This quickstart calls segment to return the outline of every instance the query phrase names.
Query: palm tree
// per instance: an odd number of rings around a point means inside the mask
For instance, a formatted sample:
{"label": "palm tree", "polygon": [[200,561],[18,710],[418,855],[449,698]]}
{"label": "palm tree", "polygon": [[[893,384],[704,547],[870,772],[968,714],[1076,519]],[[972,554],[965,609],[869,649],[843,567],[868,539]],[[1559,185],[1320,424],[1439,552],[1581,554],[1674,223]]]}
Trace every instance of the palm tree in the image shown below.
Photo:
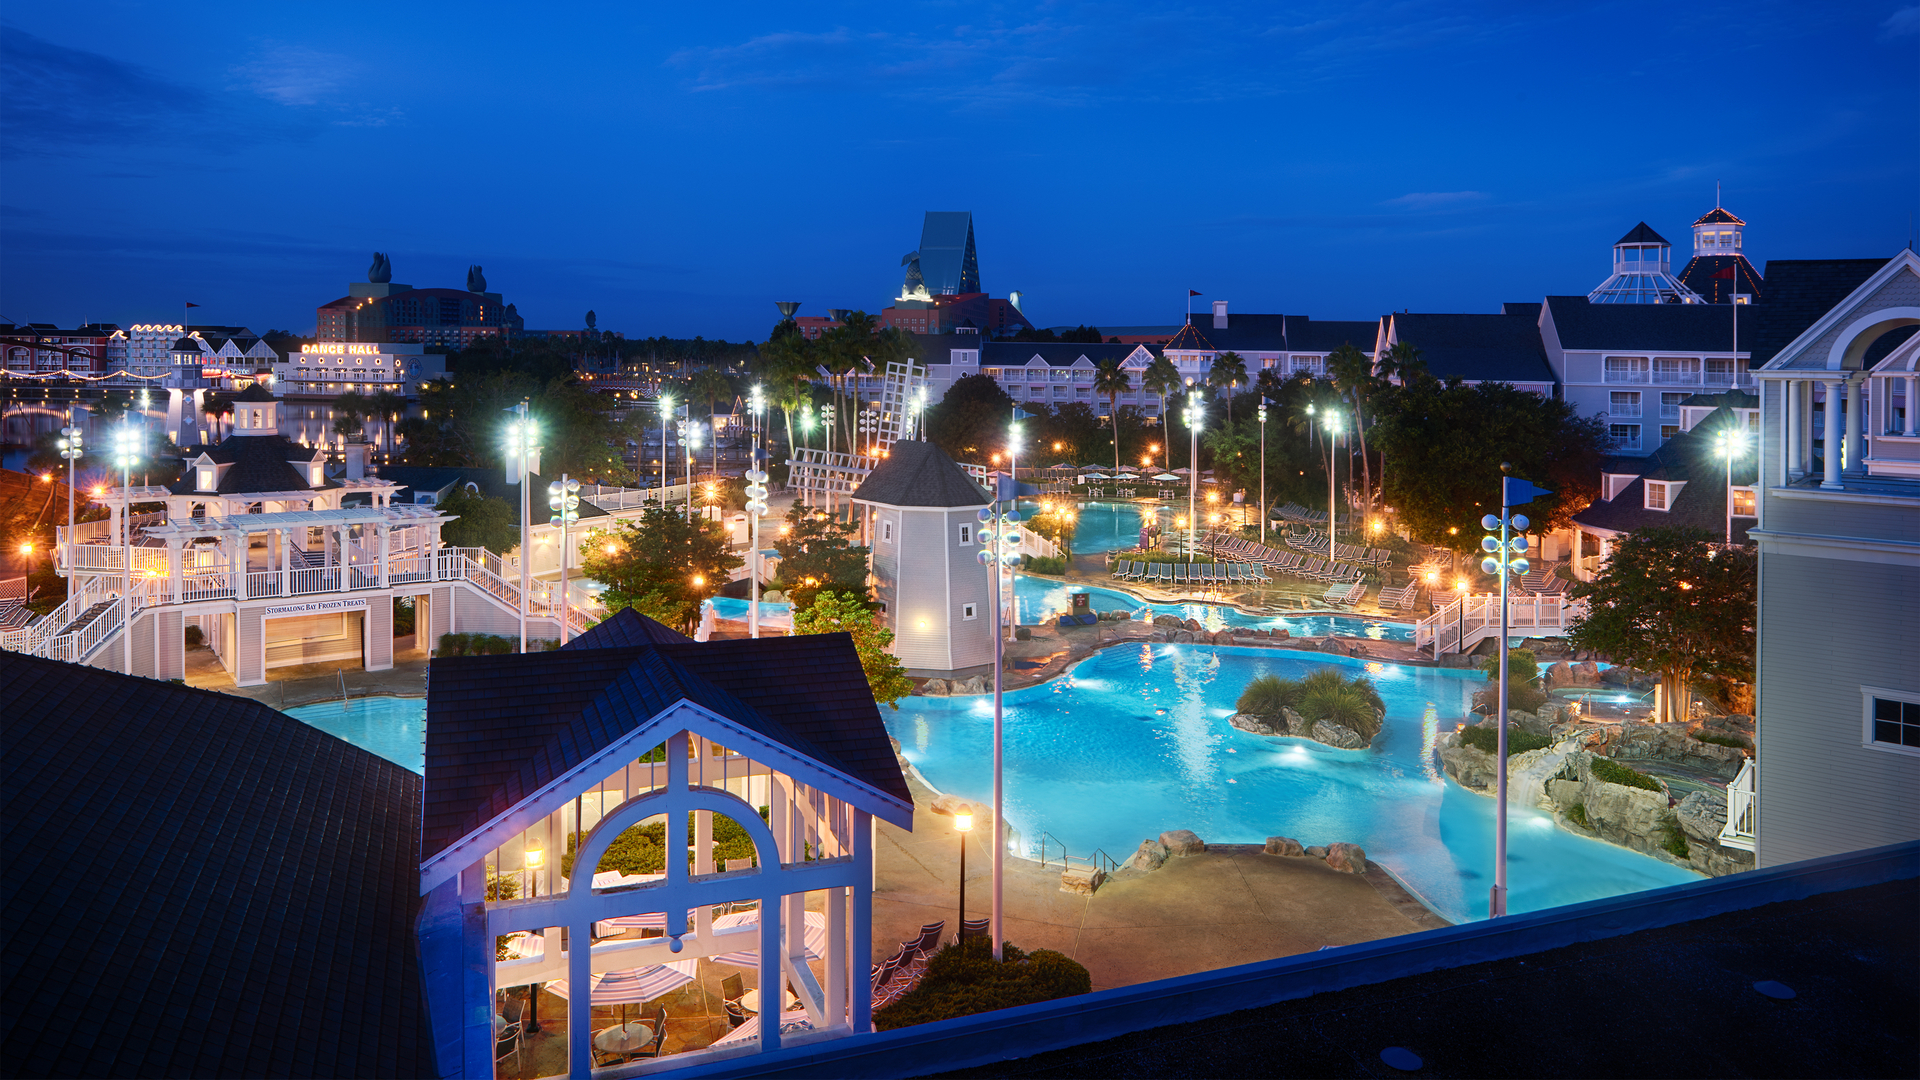
{"label": "palm tree", "polygon": [[[709,406],[709,427],[712,428],[712,417],[717,413],[717,401],[723,397],[733,396],[732,384],[718,367],[709,364],[696,373],[690,381],[688,392],[692,397],[707,399]],[[717,474],[717,433],[713,435],[713,472]]]}
{"label": "palm tree", "polygon": [[[1397,342],[1381,355],[1377,364],[1378,390],[1384,393],[1392,391],[1395,380],[1403,387],[1416,380],[1431,377],[1420,350],[1409,342]],[[1384,496],[1386,463],[1383,450],[1381,489]]]}
{"label": "palm tree", "polygon": [[1353,405],[1354,427],[1359,439],[1363,471],[1363,496],[1366,500],[1364,517],[1371,518],[1373,491],[1370,460],[1366,440],[1367,415],[1366,411],[1371,393],[1380,385],[1381,380],[1375,373],[1373,360],[1350,343],[1345,343],[1327,356],[1327,369],[1334,379],[1336,387]]}
{"label": "palm tree", "polygon": [[202,401],[202,413],[212,421],[213,441],[217,443],[223,438],[220,425],[225,417],[229,417],[233,412],[233,403],[227,395],[216,391],[206,394]]}
{"label": "palm tree", "polygon": [[1148,365],[1142,374],[1142,386],[1147,391],[1156,394],[1159,400],[1159,414],[1163,437],[1163,465],[1170,465],[1170,425],[1167,419],[1167,396],[1181,389],[1181,378],[1175,364],[1163,355],[1158,355]]}
{"label": "palm tree", "polygon": [[393,448],[393,426],[407,407],[407,399],[402,395],[386,390],[381,390],[368,398],[368,407],[369,415],[381,419],[386,439],[386,453],[391,456]]}
{"label": "palm tree", "polygon": [[1094,383],[1094,393],[1107,396],[1109,400],[1109,417],[1112,428],[1112,438],[1114,449],[1115,471],[1118,475],[1120,465],[1118,395],[1131,390],[1131,381],[1119,358],[1108,358],[1099,364]]}
{"label": "palm tree", "polygon": [[792,417],[801,404],[809,399],[805,389],[815,374],[814,343],[802,335],[789,320],[779,326],[793,328],[783,333],[778,326],[776,332],[761,350],[761,374],[768,387],[770,399],[781,409],[789,448],[795,447]]}
{"label": "palm tree", "polygon": [[1227,404],[1227,421],[1231,423],[1231,408],[1234,388],[1247,384],[1248,380],[1245,361],[1236,352],[1228,351],[1216,355],[1211,363],[1208,378],[1208,385],[1217,391],[1225,390]]}

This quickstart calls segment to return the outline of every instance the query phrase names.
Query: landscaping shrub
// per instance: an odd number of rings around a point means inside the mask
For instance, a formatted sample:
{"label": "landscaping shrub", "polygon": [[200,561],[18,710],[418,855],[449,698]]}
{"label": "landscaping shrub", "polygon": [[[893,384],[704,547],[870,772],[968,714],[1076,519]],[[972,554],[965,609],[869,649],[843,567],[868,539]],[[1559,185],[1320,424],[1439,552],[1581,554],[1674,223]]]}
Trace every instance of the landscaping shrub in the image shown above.
{"label": "landscaping shrub", "polygon": [[1023,569],[1034,573],[1050,575],[1065,575],[1067,567],[1066,557],[1023,556]]}
{"label": "landscaping shrub", "polygon": [[[1508,653],[1509,687],[1524,683],[1532,684],[1538,677],[1538,661],[1532,650],[1524,648],[1509,648]],[[1480,666],[1489,682],[1497,682],[1499,675],[1499,658],[1497,653],[1482,658]]]}
{"label": "landscaping shrub", "polygon": [[1752,753],[1753,746],[1750,741],[1738,735],[1696,731],[1691,734],[1695,740],[1711,744],[1741,749]]}
{"label": "landscaping shrub", "polygon": [[1258,676],[1249,683],[1237,700],[1236,711],[1272,722],[1283,722],[1283,708],[1291,707],[1297,703],[1299,694],[1299,682],[1269,674]]}
{"label": "landscaping shrub", "polygon": [[414,596],[403,596],[392,599],[392,618],[393,636],[398,637],[415,633],[415,611]]}
{"label": "landscaping shrub", "polygon": [[1238,700],[1237,711],[1259,717],[1272,724],[1283,724],[1283,708],[1293,708],[1309,721],[1327,720],[1348,727],[1369,741],[1378,733],[1384,708],[1382,700],[1370,679],[1364,676],[1347,679],[1339,670],[1330,667],[1319,669],[1300,680],[1290,680],[1271,675],[1260,676],[1249,683]]}
{"label": "landscaping shrub", "polygon": [[[1509,726],[1507,742],[1508,756],[1546,748],[1552,745],[1552,740],[1548,737],[1532,733],[1516,727]],[[1460,733],[1462,743],[1489,754],[1495,753],[1498,745],[1498,731],[1492,727],[1470,726]]]}
{"label": "landscaping shrub", "polygon": [[[1522,712],[1537,713],[1540,707],[1552,700],[1551,695],[1533,686],[1515,681],[1509,683],[1508,703],[1509,711],[1517,710]],[[1474,692],[1475,710],[1491,716],[1497,709],[1499,689],[1495,686]]]}
{"label": "landscaping shrub", "polygon": [[[627,875],[661,873],[665,865],[665,821],[652,821],[629,827],[616,837],[602,858],[597,871],[619,871]],[[747,831],[731,818],[715,813],[712,824],[715,866],[723,865],[726,859],[757,858],[756,850]],[[561,874],[571,877],[577,837],[570,833],[562,863]],[[694,823],[689,815],[687,848],[690,867],[693,856]],[[761,807],[760,813],[763,820],[768,820],[769,808]]]}
{"label": "landscaping shrub", "polygon": [[1582,828],[1593,829],[1594,827],[1588,816],[1583,803],[1575,803],[1568,810],[1567,817]]}
{"label": "landscaping shrub", "polygon": [[1591,763],[1593,774],[1601,780],[1627,787],[1653,791],[1662,791],[1660,785],[1652,778],[1644,773],[1606,758],[1594,757]]}
{"label": "landscaping shrub", "polygon": [[1003,945],[1003,961],[994,961],[989,940],[972,939],[961,945],[948,945],[931,959],[919,985],[873,1015],[875,1027],[886,1030],[1088,993],[1092,986],[1088,969],[1062,954],[1048,949],[1027,954],[1011,943]]}
{"label": "landscaping shrub", "polygon": [[1690,857],[1690,850],[1686,836],[1674,813],[1670,811],[1661,817],[1660,826],[1662,835],[1661,848],[1678,858],[1686,859]]}
{"label": "landscaping shrub", "polygon": [[189,625],[184,628],[184,642],[187,647],[198,647],[204,645],[204,631],[199,625]]}

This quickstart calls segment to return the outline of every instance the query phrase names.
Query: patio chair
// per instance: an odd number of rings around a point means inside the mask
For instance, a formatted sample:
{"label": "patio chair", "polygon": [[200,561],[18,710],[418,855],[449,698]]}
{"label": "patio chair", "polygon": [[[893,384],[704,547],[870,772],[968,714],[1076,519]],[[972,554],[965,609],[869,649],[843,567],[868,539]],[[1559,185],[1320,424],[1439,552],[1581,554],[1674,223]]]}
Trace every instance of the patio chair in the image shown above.
{"label": "patio chair", "polygon": [[990,930],[990,919],[984,919],[966,920],[962,922],[960,931],[953,943],[957,944],[968,939],[974,939],[988,937]]}
{"label": "patio chair", "polygon": [[915,952],[922,956],[930,956],[937,950],[944,932],[945,922],[941,920],[931,924],[925,924],[917,938],[907,944]]}
{"label": "patio chair", "polygon": [[666,1009],[663,1005],[652,1022],[653,1032],[653,1040],[649,1046],[636,1052],[633,1056],[639,1058],[655,1058],[659,1056],[664,1039],[668,1014]]}
{"label": "patio chair", "polygon": [[732,1004],[738,1004],[745,992],[742,976],[737,973],[726,975],[722,980],[721,993],[724,1002]]}
{"label": "patio chair", "polygon": [[[523,1034],[523,1026],[516,1007],[515,1013],[496,1035],[496,1046],[495,1057],[496,1063],[511,1054],[515,1060],[514,1069],[517,1073],[521,1068],[521,1053]],[[516,1003],[517,999],[509,997],[509,1003]]]}

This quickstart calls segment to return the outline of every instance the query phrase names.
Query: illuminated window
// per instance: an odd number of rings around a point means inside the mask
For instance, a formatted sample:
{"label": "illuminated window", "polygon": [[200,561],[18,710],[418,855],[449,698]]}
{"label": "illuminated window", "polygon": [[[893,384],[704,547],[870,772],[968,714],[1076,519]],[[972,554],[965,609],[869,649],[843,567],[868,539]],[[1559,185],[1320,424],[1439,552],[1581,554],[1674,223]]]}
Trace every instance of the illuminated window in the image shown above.
{"label": "illuminated window", "polygon": [[1668,502],[1668,486],[1665,482],[1647,481],[1644,486],[1645,490],[1644,505],[1645,509],[1665,511],[1669,509]]}
{"label": "illuminated window", "polygon": [[1755,492],[1748,488],[1734,488],[1732,493],[1733,497],[1732,514],[1737,517],[1756,517]]}

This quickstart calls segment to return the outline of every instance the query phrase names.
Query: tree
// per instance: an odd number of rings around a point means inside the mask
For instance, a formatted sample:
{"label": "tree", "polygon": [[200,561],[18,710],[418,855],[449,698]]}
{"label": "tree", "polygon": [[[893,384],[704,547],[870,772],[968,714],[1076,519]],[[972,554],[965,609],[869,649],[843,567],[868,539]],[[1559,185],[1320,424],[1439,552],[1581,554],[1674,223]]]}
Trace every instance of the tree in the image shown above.
{"label": "tree", "polygon": [[1155,356],[1142,374],[1142,388],[1157,395],[1160,404],[1159,414],[1162,431],[1163,455],[1163,467],[1170,467],[1170,434],[1171,426],[1167,420],[1168,413],[1167,402],[1169,395],[1179,391],[1182,383],[1177,366],[1163,355]]}
{"label": "tree", "polygon": [[586,576],[606,585],[602,598],[610,613],[629,606],[663,624],[692,630],[702,601],[716,593],[743,560],[727,551],[727,537],[722,525],[699,518],[690,521],[679,513],[654,507],[637,519],[622,522],[611,528],[590,530],[583,546],[582,569]]}
{"label": "tree", "polygon": [[1216,355],[1211,362],[1208,377],[1209,386],[1217,391],[1224,391],[1227,403],[1227,420],[1231,422],[1233,393],[1236,388],[1247,384],[1248,379],[1245,361],[1236,352],[1228,351]]}
{"label": "tree", "polygon": [[1367,430],[1371,423],[1371,398],[1382,382],[1375,372],[1373,359],[1349,343],[1344,343],[1327,356],[1327,368],[1333,379],[1335,388],[1351,404],[1353,425],[1360,444],[1363,479],[1362,493],[1365,500],[1365,517],[1372,518],[1373,486],[1367,440]]}
{"label": "tree", "polygon": [[360,433],[363,429],[362,419],[369,412],[369,399],[355,391],[348,391],[335,397],[331,404],[334,415],[333,430],[338,435],[350,437]]}
{"label": "tree", "polygon": [[1259,451],[1259,437],[1256,421],[1244,417],[1238,422],[1229,421],[1203,434],[1202,446],[1211,456],[1216,476],[1225,490],[1244,489],[1258,483]]}
{"label": "tree", "polygon": [[717,414],[717,400],[733,396],[733,386],[724,373],[710,364],[695,373],[689,383],[688,392],[695,398],[705,399],[708,404],[709,430],[708,434],[712,445],[712,471],[717,474],[717,454],[719,438],[711,419]]}
{"label": "tree", "polygon": [[457,486],[438,508],[443,513],[456,516],[455,520],[443,523],[440,536],[450,547],[484,547],[497,555],[506,555],[520,543],[516,508],[505,499],[484,496]]}
{"label": "tree", "polygon": [[955,459],[985,464],[988,456],[1004,446],[1013,400],[994,378],[981,374],[963,376],[953,382],[940,402],[927,410],[927,437]]}
{"label": "tree", "polygon": [[788,511],[783,527],[773,546],[780,556],[779,576],[796,608],[810,603],[816,593],[826,588],[865,597],[869,549],[852,543],[851,539],[858,527],[796,502]]}
{"label": "tree", "polygon": [[1753,548],[1721,548],[1707,531],[1689,527],[1655,527],[1632,531],[1619,541],[1595,581],[1574,585],[1571,595],[1587,601],[1589,610],[1570,625],[1569,640],[1575,648],[1593,650],[1621,664],[1662,673],[1662,721],[1684,721],[1689,713],[1691,685],[1697,680],[1750,683],[1754,677],[1757,557]]}
{"label": "tree", "polygon": [[1109,414],[1112,424],[1115,473],[1120,467],[1119,410],[1116,402],[1119,395],[1131,390],[1131,381],[1119,358],[1108,358],[1099,364],[1093,387],[1095,393],[1108,397],[1110,405]]}
{"label": "tree", "polygon": [[1498,511],[1502,462],[1512,464],[1511,475],[1525,478],[1554,493],[1512,509],[1528,516],[1536,534],[1561,529],[1596,496],[1600,460],[1611,443],[1603,420],[1579,416],[1572,405],[1502,383],[1465,384],[1456,379],[1444,383],[1417,377],[1412,383],[1382,392],[1374,444],[1397,465],[1382,494],[1415,539],[1470,555],[1480,547],[1479,518]]}
{"label": "tree", "polygon": [[897,658],[889,651],[895,635],[879,624],[873,612],[859,595],[822,590],[808,605],[794,608],[793,628],[795,635],[845,633],[851,636],[865,675],[877,703],[884,703],[898,711],[897,700],[913,692],[914,684]]}
{"label": "tree", "polygon": [[1064,343],[1102,343],[1104,339],[1098,327],[1081,324],[1072,329],[1059,333],[1058,340]]}

